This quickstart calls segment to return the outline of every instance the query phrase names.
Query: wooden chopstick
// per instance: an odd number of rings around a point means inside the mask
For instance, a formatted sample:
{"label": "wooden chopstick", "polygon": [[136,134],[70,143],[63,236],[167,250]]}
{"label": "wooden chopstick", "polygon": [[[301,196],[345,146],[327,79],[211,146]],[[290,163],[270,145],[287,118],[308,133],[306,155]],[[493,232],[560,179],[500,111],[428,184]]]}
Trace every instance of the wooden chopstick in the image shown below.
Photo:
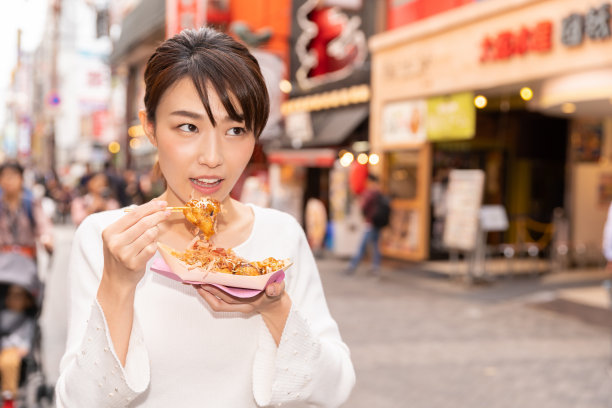
{"label": "wooden chopstick", "polygon": [[[180,206],[176,207],[166,207],[166,211],[167,210],[174,212],[181,212],[185,209],[187,209],[190,207],[183,206]],[[124,209],[124,212],[129,212],[133,211],[133,207],[129,207]]]}

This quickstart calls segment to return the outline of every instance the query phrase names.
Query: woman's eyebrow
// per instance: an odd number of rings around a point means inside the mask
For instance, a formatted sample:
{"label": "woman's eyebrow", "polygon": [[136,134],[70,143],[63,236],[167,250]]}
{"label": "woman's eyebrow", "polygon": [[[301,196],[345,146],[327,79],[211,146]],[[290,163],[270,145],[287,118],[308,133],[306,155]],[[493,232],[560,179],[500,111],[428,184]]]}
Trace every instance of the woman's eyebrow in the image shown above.
{"label": "woman's eyebrow", "polygon": [[195,112],[186,111],[182,110],[178,110],[178,111],[171,112],[170,115],[177,116],[187,117],[192,119],[199,120],[203,118],[204,117],[200,114]]}

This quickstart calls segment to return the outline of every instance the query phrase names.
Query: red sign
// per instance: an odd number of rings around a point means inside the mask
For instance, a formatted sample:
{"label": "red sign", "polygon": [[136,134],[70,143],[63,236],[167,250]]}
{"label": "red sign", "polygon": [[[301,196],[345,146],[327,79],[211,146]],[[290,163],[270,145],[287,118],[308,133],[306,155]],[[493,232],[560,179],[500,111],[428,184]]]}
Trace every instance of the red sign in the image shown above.
{"label": "red sign", "polygon": [[530,52],[543,53],[551,50],[552,46],[552,22],[547,20],[538,23],[535,27],[531,28],[523,27],[517,31],[506,30],[500,32],[494,36],[486,36],[481,43],[482,52],[480,58],[481,62],[505,60],[509,59],[515,56],[522,56]]}
{"label": "red sign", "polygon": [[191,29],[198,28],[206,24],[206,18],[207,0],[166,0],[166,38],[169,38],[185,29]]}
{"label": "red sign", "polygon": [[409,1],[401,0],[387,0],[387,29],[391,30],[395,28],[439,14],[466,4],[474,2],[474,0],[413,0]]}

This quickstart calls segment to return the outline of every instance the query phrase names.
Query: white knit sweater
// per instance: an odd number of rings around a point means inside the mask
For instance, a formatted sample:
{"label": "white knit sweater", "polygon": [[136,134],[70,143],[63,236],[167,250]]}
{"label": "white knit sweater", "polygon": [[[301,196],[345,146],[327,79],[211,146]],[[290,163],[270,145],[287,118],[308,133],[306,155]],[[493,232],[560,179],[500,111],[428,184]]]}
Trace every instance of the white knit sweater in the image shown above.
{"label": "white knit sweater", "polygon": [[292,217],[279,211],[252,206],[255,216],[252,232],[246,241],[234,249],[237,254],[248,259],[257,260],[268,257],[291,258],[294,264],[286,272],[286,289],[292,301],[292,307],[278,348],[259,314],[214,312],[191,286],[182,284],[150,271],[150,260],[145,275],[137,287],[135,302],[135,314],[125,366],[121,366],[115,354],[103,313],[95,298],[103,270],[102,230],[124,214],[121,210],[109,211],[89,216],[80,226],[75,235],[69,268],[69,326],[66,352],[61,362],[61,374],[56,387],[57,406],[69,408],[120,407],[204,407],[237,408],[263,406],[320,407],[336,407],[346,400],[354,384],[355,376],[348,349],[341,339],[336,323],[330,315],[315,262],[301,227]]}

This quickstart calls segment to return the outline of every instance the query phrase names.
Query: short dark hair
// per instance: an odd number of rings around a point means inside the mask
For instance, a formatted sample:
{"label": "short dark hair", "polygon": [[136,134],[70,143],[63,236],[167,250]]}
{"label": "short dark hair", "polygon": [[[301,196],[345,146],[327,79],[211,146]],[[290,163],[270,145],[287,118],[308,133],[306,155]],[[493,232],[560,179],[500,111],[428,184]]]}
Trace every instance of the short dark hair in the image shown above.
{"label": "short dark hair", "polygon": [[[209,84],[213,87],[231,119],[245,122],[246,129],[254,133],[257,139],[261,133],[268,119],[270,103],[266,85],[257,61],[247,48],[228,35],[209,28],[202,28],[197,30],[185,30],[162,43],[148,60],[145,71],[145,92],[144,101],[148,121],[155,123],[156,109],[165,91],[178,81],[185,77],[191,78],[212,124],[216,125],[210,106],[207,88]],[[232,96],[239,106],[237,108],[232,102]]]}
{"label": "short dark hair", "polygon": [[19,162],[12,160],[5,162],[0,165],[0,175],[2,175],[6,169],[10,169],[14,170],[20,174],[23,178],[24,169],[19,163]]}

